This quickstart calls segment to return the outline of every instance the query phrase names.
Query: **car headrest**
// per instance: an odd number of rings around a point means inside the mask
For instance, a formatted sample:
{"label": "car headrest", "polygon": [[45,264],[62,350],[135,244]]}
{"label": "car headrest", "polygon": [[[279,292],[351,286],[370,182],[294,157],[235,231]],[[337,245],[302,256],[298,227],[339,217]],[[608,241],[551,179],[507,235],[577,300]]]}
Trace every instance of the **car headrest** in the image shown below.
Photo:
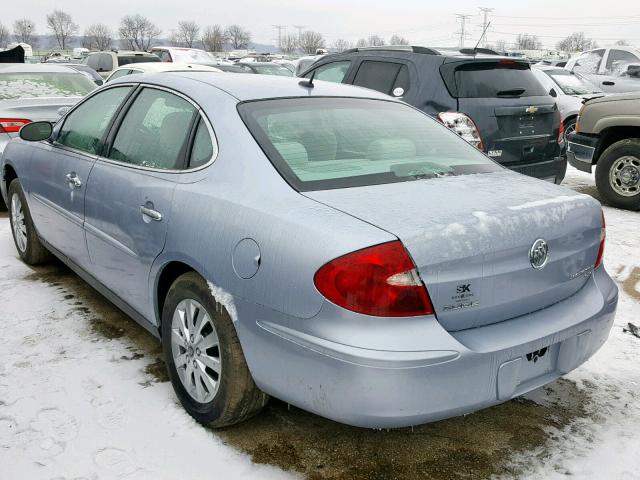
{"label": "car headrest", "polygon": [[285,160],[291,167],[302,166],[308,164],[308,156],[306,148],[301,143],[295,142],[279,142],[274,144],[274,146]]}
{"label": "car headrest", "polygon": [[412,140],[404,138],[399,138],[397,139],[379,139],[372,142],[369,146],[367,152],[367,158],[373,161],[385,160],[404,159],[416,156],[416,145]]}

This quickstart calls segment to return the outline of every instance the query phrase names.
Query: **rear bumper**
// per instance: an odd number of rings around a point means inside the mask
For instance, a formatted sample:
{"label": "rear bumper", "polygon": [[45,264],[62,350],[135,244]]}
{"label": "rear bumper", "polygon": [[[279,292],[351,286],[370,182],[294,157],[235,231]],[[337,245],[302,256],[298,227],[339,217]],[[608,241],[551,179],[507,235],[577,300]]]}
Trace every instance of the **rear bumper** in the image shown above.
{"label": "rear bumper", "polygon": [[574,133],[569,136],[567,151],[567,161],[575,168],[583,172],[591,173],[599,137],[595,136],[590,136]]}
{"label": "rear bumper", "polygon": [[525,175],[545,180],[552,181],[553,183],[560,184],[566,175],[567,159],[565,156],[559,156],[549,160],[527,164],[509,165],[503,165],[512,170]]}
{"label": "rear bumper", "polygon": [[[505,401],[548,383],[581,365],[597,351],[606,340],[613,323],[617,302],[617,288],[603,268],[599,268],[580,291],[568,299],[545,309],[514,319],[485,327],[450,333],[443,329],[433,317],[410,319],[385,319],[339,314],[337,307],[328,305],[314,318],[305,320],[277,317],[276,312],[263,310],[242,302],[237,305],[239,318],[259,319],[238,323],[238,331],[249,367],[259,388],[277,398],[330,419],[356,426],[372,428],[390,428],[414,425],[472,412]],[[545,355],[536,363],[526,357],[533,352],[542,353],[546,347]]]}

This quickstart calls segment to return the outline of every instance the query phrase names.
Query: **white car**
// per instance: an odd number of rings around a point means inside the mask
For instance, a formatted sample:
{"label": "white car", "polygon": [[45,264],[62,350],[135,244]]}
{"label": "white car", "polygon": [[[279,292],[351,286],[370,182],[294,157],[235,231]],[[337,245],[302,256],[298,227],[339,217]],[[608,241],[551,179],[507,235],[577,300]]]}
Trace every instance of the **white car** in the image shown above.
{"label": "white car", "polygon": [[568,61],[564,69],[579,73],[607,93],[620,93],[640,91],[640,49],[627,46],[618,46],[609,48],[598,48],[584,52]]}
{"label": "white car", "polygon": [[206,71],[222,73],[222,70],[214,67],[204,65],[183,63],[164,63],[166,62],[148,63],[132,63],[116,69],[111,74],[105,81],[105,83],[110,81],[127,75],[147,73],[171,72],[190,71]]}

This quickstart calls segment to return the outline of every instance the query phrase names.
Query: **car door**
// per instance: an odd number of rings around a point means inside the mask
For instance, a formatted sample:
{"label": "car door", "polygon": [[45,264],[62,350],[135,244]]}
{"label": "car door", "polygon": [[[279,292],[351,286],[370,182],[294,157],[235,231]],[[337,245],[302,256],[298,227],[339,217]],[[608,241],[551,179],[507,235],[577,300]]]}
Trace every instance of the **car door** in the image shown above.
{"label": "car door", "polygon": [[86,184],[96,159],[103,145],[108,128],[119,107],[132,90],[132,86],[120,86],[100,91],[88,98],[67,114],[61,126],[56,128],[53,142],[41,142],[34,150],[26,184],[31,200],[30,206],[35,225],[40,235],[51,245],[81,266],[86,265],[88,260],[83,231]]}
{"label": "car door", "polygon": [[600,86],[605,92],[612,93],[620,93],[636,91],[640,90],[640,77],[630,76],[626,73],[629,65],[636,65],[640,66],[640,59],[637,55],[625,50],[612,48],[608,50],[606,57],[601,66],[602,78]]}
{"label": "car door", "polygon": [[601,87],[606,92],[609,85],[605,85],[605,82],[610,82],[610,79],[606,78],[606,76],[602,75],[600,70],[606,49],[597,49],[582,53],[575,61],[572,71],[579,73],[595,85]]}
{"label": "car door", "polygon": [[162,252],[169,223],[173,196],[180,172],[185,168],[187,144],[199,115],[197,106],[178,94],[154,87],[146,86],[139,90],[136,96],[120,115],[109,136],[107,153],[96,162],[88,182],[85,212],[86,243],[91,263],[91,271],[98,280],[138,312],[147,318],[153,318],[148,289],[148,278],[153,261]]}

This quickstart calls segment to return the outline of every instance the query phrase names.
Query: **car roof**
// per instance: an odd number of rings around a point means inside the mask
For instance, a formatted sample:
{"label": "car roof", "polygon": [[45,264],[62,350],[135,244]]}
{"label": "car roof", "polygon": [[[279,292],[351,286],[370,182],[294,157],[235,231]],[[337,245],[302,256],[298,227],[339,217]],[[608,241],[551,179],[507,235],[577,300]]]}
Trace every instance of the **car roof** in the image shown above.
{"label": "car roof", "polygon": [[28,63],[8,63],[4,64],[0,63],[0,72],[5,73],[34,73],[38,72],[57,73],[79,73],[72,68],[60,64],[52,63],[26,64]]}
{"label": "car roof", "polygon": [[378,52],[382,53],[391,52],[396,53],[401,52],[411,54],[440,55],[440,56],[460,58],[471,58],[469,59],[482,58],[492,59],[501,58],[505,58],[514,59],[510,57],[503,56],[492,50],[484,48],[474,48],[444,47],[430,47],[402,45],[389,45],[391,46],[367,47],[360,47],[347,50],[336,55],[356,53],[374,53]]}
{"label": "car roof", "polygon": [[[225,92],[240,101],[246,101],[262,99],[288,97],[349,97],[383,99],[397,101],[391,97],[376,91],[344,84],[315,80],[313,88],[302,86],[307,80],[295,77],[251,75],[236,73],[226,73],[222,75],[212,74],[213,72],[194,72],[171,72],[171,77],[178,76],[215,87]],[[143,82],[148,81],[155,84],[164,85],[168,76],[160,74],[136,76],[136,82]],[[131,82],[131,78],[125,77],[117,78],[113,83],[122,83]]]}

